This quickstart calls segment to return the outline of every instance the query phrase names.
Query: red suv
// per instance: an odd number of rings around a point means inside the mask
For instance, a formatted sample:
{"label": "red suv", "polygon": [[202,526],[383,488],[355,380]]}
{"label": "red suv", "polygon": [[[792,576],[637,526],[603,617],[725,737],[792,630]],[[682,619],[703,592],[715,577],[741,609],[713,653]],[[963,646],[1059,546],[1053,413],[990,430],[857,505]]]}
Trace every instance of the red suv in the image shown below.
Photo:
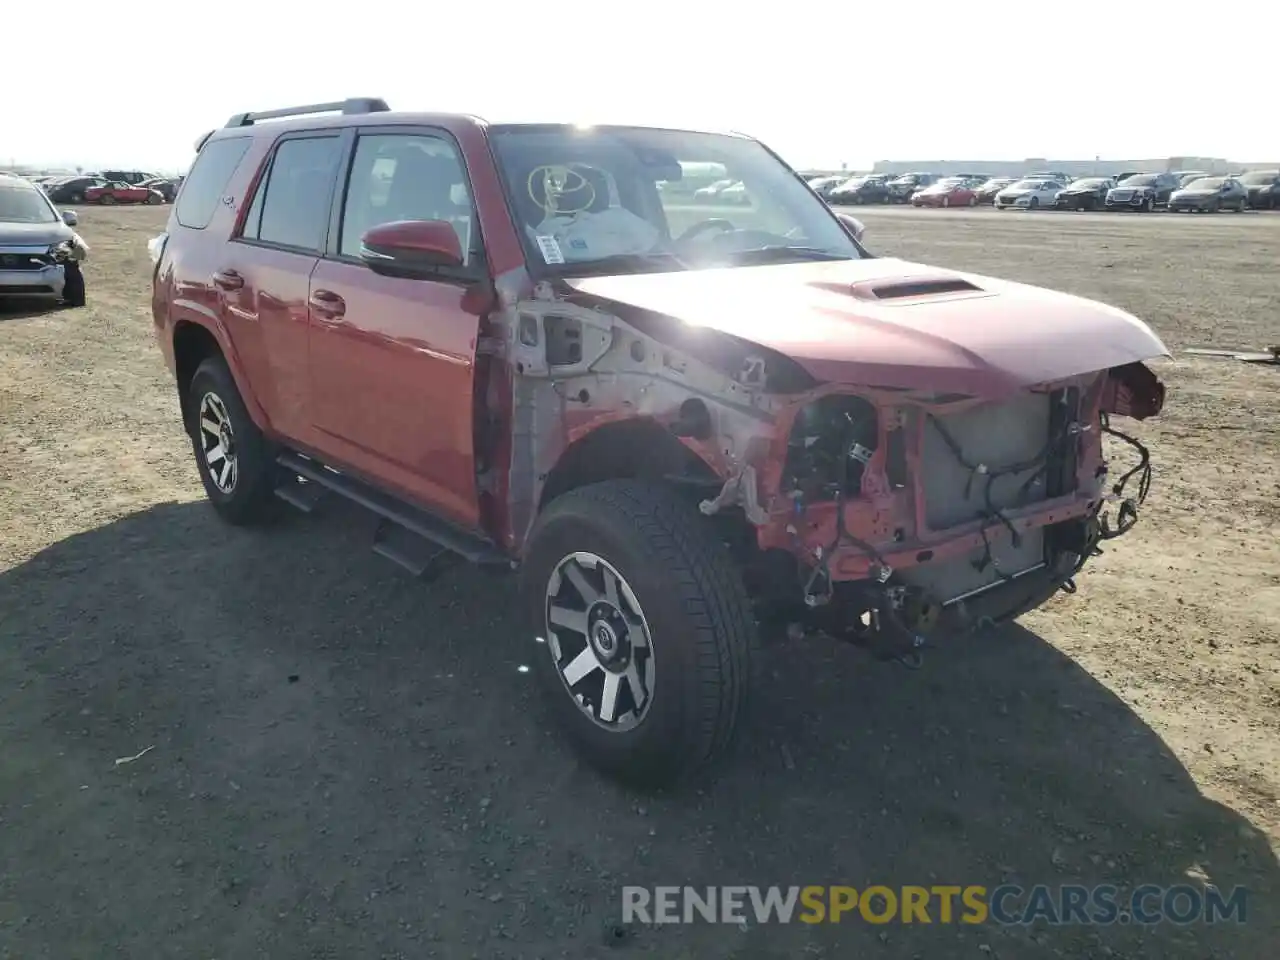
{"label": "red suv", "polygon": [[[836,214],[769,148],[742,136],[664,129],[489,123],[470,116],[393,113],[372,99],[237,116],[203,139],[163,235],[152,242],[155,324],[209,500],[229,523],[259,521],[281,500],[310,511],[325,495],[348,498],[382,518],[373,549],[423,576],[455,557],[517,572],[533,666],[575,744],[599,767],[631,780],[664,783],[696,771],[725,747],[744,707],[756,638],[819,630],[915,665],[927,640],[1017,615],[1065,589],[1101,540],[1129,529],[1150,478],[1145,447],[1109,491],[1101,441],[1112,416],[1148,417],[1161,409],[1165,390],[1143,362],[1167,351],[1143,322],[1102,304],[1005,281],[874,256],[861,244],[859,223]],[[743,183],[742,200],[723,209],[693,200],[708,171]]]}

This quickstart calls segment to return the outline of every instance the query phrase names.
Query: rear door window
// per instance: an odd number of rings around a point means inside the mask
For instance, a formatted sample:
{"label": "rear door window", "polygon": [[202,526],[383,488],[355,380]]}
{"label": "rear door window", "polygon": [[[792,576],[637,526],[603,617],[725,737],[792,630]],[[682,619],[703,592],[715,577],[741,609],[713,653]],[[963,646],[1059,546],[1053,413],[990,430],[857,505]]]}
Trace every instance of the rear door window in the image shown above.
{"label": "rear door window", "polygon": [[319,253],[325,245],[333,189],[341,155],[341,139],[337,136],[294,137],[280,142],[274,154],[268,173],[254,196],[242,234],[243,238],[281,247]]}
{"label": "rear door window", "polygon": [[176,219],[182,226],[194,229],[203,229],[208,226],[232,176],[250,146],[251,139],[246,136],[210,141],[201,151],[184,183],[175,209]]}

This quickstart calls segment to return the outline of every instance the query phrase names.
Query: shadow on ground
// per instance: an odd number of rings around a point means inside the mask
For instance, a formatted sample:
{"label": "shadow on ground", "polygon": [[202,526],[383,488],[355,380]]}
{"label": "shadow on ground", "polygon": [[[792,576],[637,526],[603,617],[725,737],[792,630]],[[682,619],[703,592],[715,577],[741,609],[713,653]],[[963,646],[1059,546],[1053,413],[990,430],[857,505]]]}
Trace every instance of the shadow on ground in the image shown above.
{"label": "shadow on ground", "polygon": [[0,299],[0,324],[17,322],[51,315],[61,312],[67,308],[58,303],[45,300],[22,297],[6,297]]}
{"label": "shadow on ground", "polygon": [[[431,586],[410,580],[367,551],[363,523],[347,514],[286,520],[267,532],[226,529],[199,503],[164,505],[59,543],[0,577],[0,743],[0,956],[26,960],[122,957],[528,957],[661,956],[665,958],[1041,957],[1263,958],[1274,945],[1278,866],[1264,838],[1239,816],[1205,798],[1155,733],[1096,681],[1038,637],[1017,628],[934,653],[918,673],[870,662],[854,650],[814,642],[770,651],[744,747],[714,783],[676,795],[640,798],[604,782],[573,760],[547,726],[520,660],[533,654],[514,621],[508,583],[459,568]],[[1074,928],[917,925],[640,927],[614,938],[623,884],[817,884],[1182,883],[1189,872],[1252,889],[1245,925]]]}

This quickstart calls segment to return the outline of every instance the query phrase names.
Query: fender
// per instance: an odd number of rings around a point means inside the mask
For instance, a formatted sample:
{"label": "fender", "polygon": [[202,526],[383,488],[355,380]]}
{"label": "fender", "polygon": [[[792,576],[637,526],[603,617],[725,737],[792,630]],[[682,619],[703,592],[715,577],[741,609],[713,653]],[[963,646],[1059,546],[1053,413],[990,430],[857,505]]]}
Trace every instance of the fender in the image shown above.
{"label": "fender", "polygon": [[189,299],[174,300],[174,312],[184,314],[178,319],[172,321],[172,329],[168,336],[166,350],[173,358],[173,367],[176,381],[177,361],[176,345],[179,332],[184,326],[199,326],[215,340],[224,358],[241,397],[252,420],[264,433],[275,434],[273,426],[264,408],[256,396],[243,372],[239,357],[223,323],[218,316],[199,304]]}

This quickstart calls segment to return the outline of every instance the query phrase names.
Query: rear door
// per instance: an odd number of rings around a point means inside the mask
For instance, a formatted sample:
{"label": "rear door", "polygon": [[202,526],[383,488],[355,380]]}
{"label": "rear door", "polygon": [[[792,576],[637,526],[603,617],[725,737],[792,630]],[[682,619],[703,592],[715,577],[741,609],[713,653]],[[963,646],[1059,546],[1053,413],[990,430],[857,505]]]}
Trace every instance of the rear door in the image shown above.
{"label": "rear door", "polygon": [[[448,133],[434,128],[405,127],[385,128],[357,128],[345,188],[335,215],[326,254],[312,271],[310,287],[310,385],[316,445],[329,456],[470,528],[479,527],[474,455],[473,396],[480,315],[469,294],[486,271],[469,181],[458,145]],[[362,234],[374,225],[405,220],[448,220],[457,232],[467,261],[464,268],[424,280],[375,275],[359,258]]]}
{"label": "rear door", "polygon": [[266,408],[273,430],[287,438],[304,445],[312,443],[307,327],[309,321],[308,294],[311,273],[327,242],[330,214],[342,152],[343,132],[333,128],[315,131],[295,131],[282,136],[273,146],[246,213],[213,273],[213,284],[218,288],[223,322],[231,334],[260,403]]}

